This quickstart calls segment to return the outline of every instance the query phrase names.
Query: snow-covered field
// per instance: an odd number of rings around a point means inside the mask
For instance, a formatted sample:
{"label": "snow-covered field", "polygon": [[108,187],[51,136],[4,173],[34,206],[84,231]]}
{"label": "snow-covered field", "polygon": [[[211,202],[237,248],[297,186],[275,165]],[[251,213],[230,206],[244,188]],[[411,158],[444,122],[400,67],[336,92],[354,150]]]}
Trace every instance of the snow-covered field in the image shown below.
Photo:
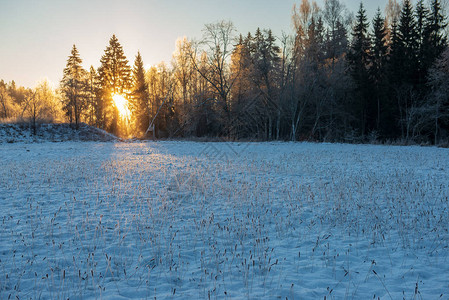
{"label": "snow-covered field", "polygon": [[449,150],[436,148],[294,143],[209,143],[175,142],[121,143],[65,142],[67,143],[0,144],[0,299],[98,299],[153,298],[306,299],[449,299]]}

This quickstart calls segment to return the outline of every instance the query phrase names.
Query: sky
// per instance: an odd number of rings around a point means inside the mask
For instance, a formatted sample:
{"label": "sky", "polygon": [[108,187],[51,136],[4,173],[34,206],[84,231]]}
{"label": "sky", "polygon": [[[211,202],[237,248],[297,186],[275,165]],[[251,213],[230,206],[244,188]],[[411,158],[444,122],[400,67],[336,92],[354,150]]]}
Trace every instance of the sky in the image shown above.
{"label": "sky", "polygon": [[[240,33],[254,32],[258,27],[272,30],[275,35],[280,36],[282,32],[291,33],[291,11],[294,4],[299,4],[301,0],[133,0],[72,0],[0,0],[0,78],[8,82],[15,80],[16,84],[28,87],[34,87],[38,81],[46,78],[56,86],[62,77],[62,73],[73,44],[77,46],[85,68],[97,67],[111,36],[115,33],[123,48],[131,66],[139,50],[146,66],[155,65],[162,61],[170,62],[175,46],[176,40],[184,36],[197,39],[201,38],[204,25],[222,20],[231,20]],[[364,4],[371,19],[378,7],[383,11],[388,0],[365,0]],[[358,10],[360,0],[341,0],[353,14]],[[317,0],[318,4],[322,4],[325,0]]]}

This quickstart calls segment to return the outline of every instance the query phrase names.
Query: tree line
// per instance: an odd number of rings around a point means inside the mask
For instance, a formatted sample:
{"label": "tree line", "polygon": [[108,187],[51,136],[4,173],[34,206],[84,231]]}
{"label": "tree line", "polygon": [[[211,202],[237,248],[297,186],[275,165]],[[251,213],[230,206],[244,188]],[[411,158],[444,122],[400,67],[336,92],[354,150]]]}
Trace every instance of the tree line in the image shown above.
{"label": "tree line", "polygon": [[[33,91],[0,82],[0,118],[22,117],[55,120],[66,120],[76,127],[83,122],[122,136],[149,137],[221,137],[229,139],[341,141],[352,142],[382,141],[429,142],[437,144],[449,139],[449,53],[446,33],[447,21],[440,0],[418,1],[414,7],[410,0],[400,2],[389,0],[384,17],[379,9],[370,22],[362,2],[354,17],[340,0],[326,0],[322,8],[308,0],[302,0],[292,11],[293,33],[275,37],[271,31],[258,29],[254,33],[238,34],[232,22],[223,21],[205,25],[202,38],[198,40],[178,39],[171,64],[161,63],[146,70],[140,53],[137,53],[132,68],[116,36],[112,37],[101,58],[99,68],[83,69],[80,55],[74,44],[67,61],[59,87],[46,102],[42,101],[46,92],[51,93],[44,82]],[[123,118],[113,100],[114,95],[120,95],[128,100],[130,116]],[[32,101],[40,104],[33,110]]]}

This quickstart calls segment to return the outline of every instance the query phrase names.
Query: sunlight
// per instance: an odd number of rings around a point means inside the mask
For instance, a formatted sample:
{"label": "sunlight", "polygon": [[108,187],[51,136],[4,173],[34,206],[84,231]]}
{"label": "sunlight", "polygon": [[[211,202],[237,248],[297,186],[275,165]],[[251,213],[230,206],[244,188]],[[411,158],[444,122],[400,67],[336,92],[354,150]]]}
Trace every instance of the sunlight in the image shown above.
{"label": "sunlight", "polygon": [[113,94],[112,97],[113,100],[115,105],[117,108],[121,117],[122,118],[128,120],[131,114],[131,113],[128,107],[128,101],[126,98],[119,94]]}

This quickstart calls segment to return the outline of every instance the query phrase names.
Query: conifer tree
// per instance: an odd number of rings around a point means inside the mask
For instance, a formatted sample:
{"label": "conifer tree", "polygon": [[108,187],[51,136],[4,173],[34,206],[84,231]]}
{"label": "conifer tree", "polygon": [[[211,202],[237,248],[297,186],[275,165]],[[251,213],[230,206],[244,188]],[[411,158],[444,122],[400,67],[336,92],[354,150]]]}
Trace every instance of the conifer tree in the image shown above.
{"label": "conifer tree", "polygon": [[368,66],[370,61],[370,50],[371,46],[368,31],[368,27],[369,25],[367,20],[366,11],[361,3],[356,19],[356,23],[353,29],[353,33],[352,34],[353,38],[350,50],[348,54],[348,60],[350,68],[350,72],[356,86],[356,92],[358,95],[358,103],[355,104],[356,112],[356,118],[360,120],[360,128],[362,135],[365,134],[367,118],[371,115],[368,99],[371,97],[370,82],[368,70]]}
{"label": "conifer tree", "polygon": [[424,30],[423,37],[423,66],[426,70],[431,67],[434,63],[441,55],[444,52],[448,45],[447,37],[445,33],[445,30],[447,26],[446,17],[443,15],[440,2],[439,0],[432,0],[430,10],[428,14],[427,21],[427,25]]}
{"label": "conifer tree", "polygon": [[87,75],[87,85],[86,89],[87,95],[87,113],[86,118],[89,125],[94,125],[99,126],[98,118],[101,118],[101,113],[97,110],[101,109],[98,95],[99,91],[99,79],[95,67],[91,66]]}
{"label": "conifer tree", "polygon": [[141,134],[145,132],[148,127],[150,119],[149,114],[149,96],[148,85],[145,80],[145,73],[143,61],[139,51],[135,59],[133,70],[133,85],[132,94],[130,99],[133,121],[135,124],[137,134]]}
{"label": "conifer tree", "polygon": [[132,86],[131,73],[131,69],[124,53],[123,49],[115,35],[113,35],[101,59],[101,65],[98,71],[101,85],[101,91],[103,119],[102,127],[105,128],[114,133],[118,133],[118,126],[119,116],[117,108],[114,107],[112,100],[112,95],[119,94],[125,97],[128,97]]}
{"label": "conifer tree", "polygon": [[74,120],[77,129],[79,126],[81,112],[84,106],[85,94],[84,95],[86,72],[82,67],[82,60],[79,55],[79,53],[75,45],[73,46],[65,68],[63,72],[63,78],[60,83],[63,96],[63,109],[68,117],[71,124]]}
{"label": "conifer tree", "polygon": [[423,89],[425,86],[425,82],[427,71],[425,52],[426,44],[427,44],[425,35],[427,34],[428,30],[428,23],[429,11],[424,4],[424,0],[419,0],[416,6],[416,27],[417,49],[417,66],[418,70],[417,78],[417,82],[419,89]]}
{"label": "conifer tree", "polygon": [[324,27],[322,19],[320,17],[317,22],[313,17],[309,26],[307,39],[306,42],[306,55],[310,60],[315,62],[316,67],[318,67],[318,63],[321,63],[324,55],[323,51],[324,41]]}
{"label": "conifer tree", "polygon": [[279,69],[279,56],[280,48],[275,43],[275,39],[272,34],[271,30],[262,31],[258,28],[255,34],[251,48],[252,54],[252,61],[253,65],[252,80],[255,84],[256,90],[262,94],[263,104],[262,102],[261,108],[263,117],[262,118],[261,123],[266,123],[266,126],[261,126],[265,129],[263,134],[265,139],[272,139],[273,134],[274,122],[272,114],[272,111],[277,110],[276,98],[277,90],[275,84]]}
{"label": "conifer tree", "polygon": [[387,57],[388,53],[387,38],[388,31],[385,27],[385,20],[381,14],[380,9],[378,9],[373,21],[372,42],[370,59],[371,65],[369,71],[374,89],[377,107],[376,122],[376,129],[380,131],[382,100],[384,99],[386,82],[385,78]]}
{"label": "conifer tree", "polygon": [[389,53],[387,57],[386,68],[386,84],[387,98],[384,106],[385,112],[385,119],[383,123],[383,128],[385,128],[384,136],[387,138],[396,138],[399,130],[400,108],[398,106],[398,100],[397,93],[406,80],[405,74],[402,69],[403,67],[404,61],[400,36],[398,23],[394,22],[391,24],[390,35]]}
{"label": "conifer tree", "polygon": [[417,82],[418,66],[417,60],[418,42],[418,36],[416,31],[417,25],[414,17],[412,4],[411,4],[410,0],[404,0],[403,6],[401,12],[398,27],[398,34],[399,44],[398,51],[396,53],[397,56],[391,59],[397,59],[400,65],[399,71],[403,74],[401,77],[405,79],[405,83],[415,86]]}

